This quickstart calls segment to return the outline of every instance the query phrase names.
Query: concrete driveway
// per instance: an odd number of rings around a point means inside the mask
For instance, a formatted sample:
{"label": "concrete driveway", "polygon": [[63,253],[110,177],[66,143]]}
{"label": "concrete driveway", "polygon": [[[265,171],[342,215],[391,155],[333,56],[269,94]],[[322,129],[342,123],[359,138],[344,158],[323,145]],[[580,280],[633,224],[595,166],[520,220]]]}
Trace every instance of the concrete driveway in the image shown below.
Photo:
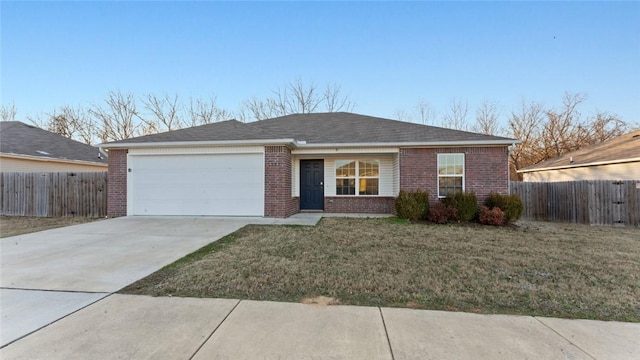
{"label": "concrete driveway", "polygon": [[250,223],[274,223],[274,219],[239,218],[181,217],[124,217],[61,228],[7,238],[0,239],[0,313],[2,322],[0,330],[0,347],[89,305],[176,260]]}

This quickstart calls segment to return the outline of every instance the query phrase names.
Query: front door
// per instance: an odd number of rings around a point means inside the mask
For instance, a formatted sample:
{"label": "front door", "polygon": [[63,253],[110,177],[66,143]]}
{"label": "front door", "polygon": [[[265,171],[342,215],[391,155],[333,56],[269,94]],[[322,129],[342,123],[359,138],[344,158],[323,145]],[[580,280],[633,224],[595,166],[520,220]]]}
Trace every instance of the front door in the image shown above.
{"label": "front door", "polygon": [[324,200],[324,185],[323,164],[323,160],[300,160],[300,210],[323,210]]}

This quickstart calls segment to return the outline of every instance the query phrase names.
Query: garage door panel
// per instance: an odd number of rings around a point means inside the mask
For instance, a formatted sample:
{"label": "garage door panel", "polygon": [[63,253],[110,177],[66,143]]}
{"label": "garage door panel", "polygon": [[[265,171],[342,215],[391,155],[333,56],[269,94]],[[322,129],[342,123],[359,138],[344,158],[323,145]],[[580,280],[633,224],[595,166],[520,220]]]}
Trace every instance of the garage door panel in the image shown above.
{"label": "garage door panel", "polygon": [[129,191],[131,211],[131,215],[179,215],[262,216],[264,207],[264,162],[262,154],[218,154],[214,155],[150,155],[129,157],[131,191]]}

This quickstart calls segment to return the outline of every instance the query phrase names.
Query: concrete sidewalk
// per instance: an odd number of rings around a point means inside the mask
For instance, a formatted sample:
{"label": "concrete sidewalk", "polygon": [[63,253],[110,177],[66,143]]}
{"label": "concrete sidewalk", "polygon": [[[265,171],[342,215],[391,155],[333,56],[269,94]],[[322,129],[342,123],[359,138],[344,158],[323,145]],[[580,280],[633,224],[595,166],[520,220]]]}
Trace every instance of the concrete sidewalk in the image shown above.
{"label": "concrete sidewalk", "polygon": [[210,299],[136,296],[114,294],[65,317],[48,326],[1,349],[0,355],[3,359],[195,359],[487,359],[640,359],[640,324],[500,315],[484,315],[436,311],[350,306],[324,306],[287,303]]}

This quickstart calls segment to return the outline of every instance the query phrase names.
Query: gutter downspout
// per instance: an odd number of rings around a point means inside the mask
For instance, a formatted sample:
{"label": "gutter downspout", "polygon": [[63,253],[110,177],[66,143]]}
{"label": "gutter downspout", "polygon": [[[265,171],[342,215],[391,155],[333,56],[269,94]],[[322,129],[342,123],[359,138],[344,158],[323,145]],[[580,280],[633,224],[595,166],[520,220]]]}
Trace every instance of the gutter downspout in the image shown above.
{"label": "gutter downspout", "polygon": [[508,189],[508,195],[512,195],[511,187],[510,185],[511,181],[510,176],[510,156],[515,149],[516,145],[516,144],[514,141],[511,146],[508,149],[507,169],[508,177],[507,175]]}

